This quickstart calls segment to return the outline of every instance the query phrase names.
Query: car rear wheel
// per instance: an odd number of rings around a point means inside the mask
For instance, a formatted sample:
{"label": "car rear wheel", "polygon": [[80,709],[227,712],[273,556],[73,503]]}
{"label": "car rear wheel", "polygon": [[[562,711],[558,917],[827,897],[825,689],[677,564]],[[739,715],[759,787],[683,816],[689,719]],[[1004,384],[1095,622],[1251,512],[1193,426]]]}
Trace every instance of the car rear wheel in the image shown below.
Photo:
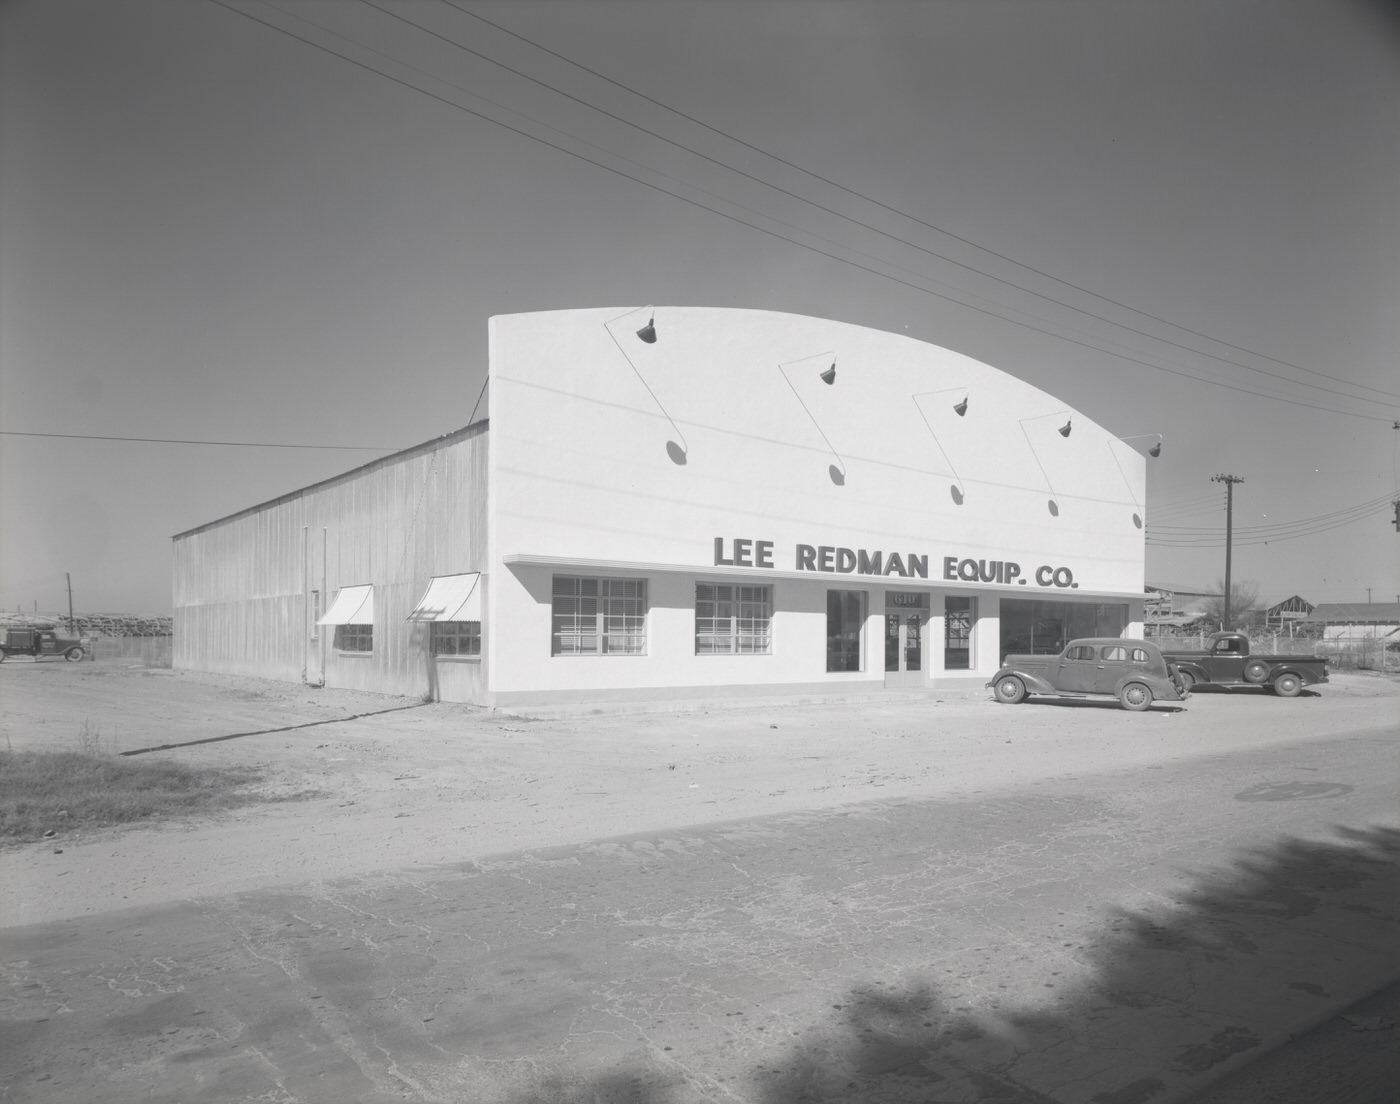
{"label": "car rear wheel", "polygon": [[1149,707],[1153,699],[1152,692],[1148,686],[1139,682],[1130,682],[1119,691],[1119,700],[1123,708],[1132,711],[1144,711]]}
{"label": "car rear wheel", "polygon": [[1277,695],[1289,698],[1298,696],[1303,688],[1302,679],[1295,673],[1286,673],[1279,676],[1273,683],[1273,690]]}
{"label": "car rear wheel", "polygon": [[81,647],[75,647],[68,649],[65,653],[65,658],[71,662],[81,661],[85,655],[85,650]]}
{"label": "car rear wheel", "polygon": [[1027,695],[1025,684],[1018,677],[1007,675],[996,681],[994,692],[998,701],[1008,704],[1016,704],[1024,701]]}

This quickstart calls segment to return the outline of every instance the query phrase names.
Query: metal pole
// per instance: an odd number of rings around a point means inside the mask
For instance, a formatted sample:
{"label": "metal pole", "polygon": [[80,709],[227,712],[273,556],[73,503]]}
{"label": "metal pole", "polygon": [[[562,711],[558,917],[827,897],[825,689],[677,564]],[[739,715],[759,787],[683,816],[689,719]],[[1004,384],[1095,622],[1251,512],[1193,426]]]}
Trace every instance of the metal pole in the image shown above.
{"label": "metal pole", "polygon": [[1227,523],[1223,619],[1222,629],[1228,632],[1231,628],[1232,578],[1232,520],[1233,488],[1234,484],[1244,482],[1243,478],[1228,474],[1218,474],[1212,477],[1212,482],[1225,482],[1227,489]]}

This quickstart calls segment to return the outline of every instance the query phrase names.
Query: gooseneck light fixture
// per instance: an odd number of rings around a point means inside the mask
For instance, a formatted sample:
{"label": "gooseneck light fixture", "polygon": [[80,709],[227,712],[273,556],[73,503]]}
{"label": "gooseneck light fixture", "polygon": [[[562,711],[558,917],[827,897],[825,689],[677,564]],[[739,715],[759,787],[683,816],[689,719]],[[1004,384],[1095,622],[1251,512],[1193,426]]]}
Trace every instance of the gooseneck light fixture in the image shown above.
{"label": "gooseneck light fixture", "polygon": [[[1056,411],[1048,414],[1019,419],[1020,428],[1050,491],[1050,497],[1048,501],[1048,510],[1052,516],[1059,517],[1059,508],[1056,499],[1057,493],[1041,460],[1031,436],[1027,429],[1027,423],[1037,422],[1048,418],[1057,418],[1070,412],[1066,411]],[[1056,430],[1061,437],[1068,438],[1072,431],[1072,419],[1067,418],[1065,423]]]}
{"label": "gooseneck light fixture", "polygon": [[1138,439],[1155,438],[1156,443],[1148,450],[1148,455],[1153,458],[1159,457],[1162,451],[1163,435],[1160,433],[1148,433],[1121,438],[1119,439],[1125,443],[1129,441]]}
{"label": "gooseneck light fixture", "polygon": [[955,504],[962,505],[965,498],[965,486],[952,461],[934,429],[932,422],[919,399],[931,399],[937,396],[956,392],[963,395],[960,401],[954,404],[950,409],[960,418],[965,417],[969,406],[969,398],[966,388],[959,387],[911,395],[911,399],[935,444],[942,456],[954,480],[950,487],[950,494]]}
{"label": "gooseneck light fixture", "polygon": [[604,327],[621,354],[670,425],[679,441],[668,440],[666,448],[670,459],[678,465],[685,465],[688,457],[688,446],[684,435],[639,370],[612,327],[624,319],[643,313],[647,314],[648,320],[641,328],[635,331],[635,337],[645,344],[656,344],[658,337],[655,322],[654,308],[647,306],[631,310],[604,322]]}
{"label": "gooseneck light fixture", "polygon": [[828,351],[780,363],[778,367],[781,374],[837,462],[829,467],[830,479],[837,485],[844,485],[846,474],[845,462],[832,444],[795,385],[787,369],[791,366],[819,359],[828,361],[829,365],[818,374],[818,378],[828,386],[834,385],[836,378],[835,352]]}
{"label": "gooseneck light fixture", "polygon": [[[1142,504],[1137,501],[1136,496],[1114,448],[1112,441],[1108,441],[1108,447],[1116,465],[1127,486],[1135,508],[1132,518],[1135,527],[1142,529],[1144,524],[1142,515],[1144,508]],[[1162,449],[1162,435],[1158,433],[1136,435],[1119,439],[1122,444],[1137,439],[1155,438],[1156,442],[1148,451],[1148,455],[1153,458],[1159,457]]]}

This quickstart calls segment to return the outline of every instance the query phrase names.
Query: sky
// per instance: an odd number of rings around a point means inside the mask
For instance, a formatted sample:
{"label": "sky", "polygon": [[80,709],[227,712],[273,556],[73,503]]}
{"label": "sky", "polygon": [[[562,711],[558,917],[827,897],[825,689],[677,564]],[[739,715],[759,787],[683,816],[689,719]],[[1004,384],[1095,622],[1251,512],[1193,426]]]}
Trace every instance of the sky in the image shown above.
{"label": "sky", "polygon": [[1356,0],[619,0],[0,0],[0,609],[49,612],[78,612],[169,613],[171,536],[467,425],[484,387],[489,316],[527,311],[652,304],[755,308],[817,316],[907,335],[979,359],[1045,390],[1144,451],[1162,437],[1147,483],[1147,583],[1210,590],[1225,572],[1225,474],[1234,484],[1233,576],[1271,604],[1297,593],[1311,602],[1400,601],[1400,427],[1400,17],[1395,6]]}

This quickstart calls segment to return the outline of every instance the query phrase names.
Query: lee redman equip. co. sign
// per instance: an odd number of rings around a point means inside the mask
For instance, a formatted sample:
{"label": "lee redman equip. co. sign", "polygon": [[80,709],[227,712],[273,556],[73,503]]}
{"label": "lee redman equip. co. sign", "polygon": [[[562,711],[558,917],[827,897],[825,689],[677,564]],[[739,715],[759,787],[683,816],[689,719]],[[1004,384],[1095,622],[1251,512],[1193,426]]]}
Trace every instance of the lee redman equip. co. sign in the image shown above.
{"label": "lee redman equip. co. sign", "polygon": [[[794,546],[792,571],[926,579],[929,579],[929,554],[889,552],[799,543]],[[1051,588],[1077,588],[1072,569],[1065,566],[1039,565],[1026,575],[1018,562],[1007,560],[945,556],[941,562],[941,580],[953,582],[1011,585],[1025,585],[1033,579],[1037,586]],[[774,542],[770,540],[714,537],[714,561],[715,566],[738,566],[776,570]]]}

